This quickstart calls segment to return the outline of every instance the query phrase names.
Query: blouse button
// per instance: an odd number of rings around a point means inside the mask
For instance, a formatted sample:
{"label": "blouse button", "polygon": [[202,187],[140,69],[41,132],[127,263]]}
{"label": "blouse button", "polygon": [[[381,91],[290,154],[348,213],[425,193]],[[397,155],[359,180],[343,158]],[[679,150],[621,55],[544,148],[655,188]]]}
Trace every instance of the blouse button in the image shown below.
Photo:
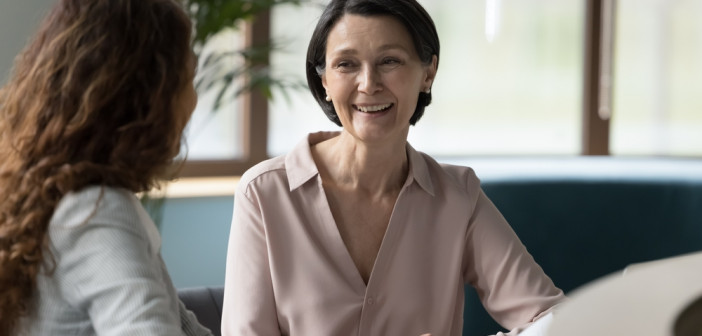
{"label": "blouse button", "polygon": [[372,305],[374,304],[374,299],[371,297],[370,296],[367,300],[367,304]]}

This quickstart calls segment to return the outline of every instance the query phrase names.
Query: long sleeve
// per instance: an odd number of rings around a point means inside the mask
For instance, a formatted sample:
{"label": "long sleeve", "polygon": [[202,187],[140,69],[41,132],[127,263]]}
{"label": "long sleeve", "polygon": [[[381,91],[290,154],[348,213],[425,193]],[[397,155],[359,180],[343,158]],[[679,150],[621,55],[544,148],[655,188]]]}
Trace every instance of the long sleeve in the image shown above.
{"label": "long sleeve", "polygon": [[335,135],[322,133],[303,140],[290,154],[267,160],[249,169],[242,177],[237,187],[228,249],[222,327],[223,335],[303,335],[307,336],[356,335],[370,336],[431,334],[435,335],[460,336],[463,328],[464,290],[466,282],[472,282],[480,291],[486,306],[503,324],[511,328],[523,327],[557,301],[560,293],[536,265],[499,213],[480,191],[479,181],[471,168],[441,164],[408,146],[409,172],[396,201],[369,280],[364,282],[345,245],[332,214],[310,147],[322,138]]}
{"label": "long sleeve", "polygon": [[[128,224],[139,219],[130,216],[129,202],[105,211],[113,212],[110,217],[96,216],[83,223],[63,223],[52,228],[50,236],[57,262],[56,281],[65,298],[71,305],[88,314],[95,333],[102,335],[182,335],[178,312],[173,309],[173,302],[162,282],[161,269],[154,267],[152,251],[147,235],[139,230],[139,225]],[[102,199],[101,203],[106,203],[111,201]]]}
{"label": "long sleeve", "polygon": [[222,326],[222,335],[280,335],[268,256],[266,237],[262,216],[258,205],[245,192],[247,188],[244,183],[240,183],[235,196],[235,203],[227,255]]}
{"label": "long sleeve", "polygon": [[485,308],[498,323],[513,331],[507,335],[514,334],[539,318],[564,299],[563,292],[555,286],[551,280],[528,252],[504,218],[480,188],[476,188],[477,200],[466,238],[465,258],[468,262],[463,277],[475,287]]}
{"label": "long sleeve", "polygon": [[57,207],[50,224],[49,239],[51,258],[47,265],[47,274],[39,279],[38,309],[37,320],[30,322],[31,334],[78,335],[211,335],[210,331],[198,324],[194,315],[182,307],[160,255],[160,238],[157,230],[133,194],[125,190],[102,187],[91,187],[77,193],[67,195]]}

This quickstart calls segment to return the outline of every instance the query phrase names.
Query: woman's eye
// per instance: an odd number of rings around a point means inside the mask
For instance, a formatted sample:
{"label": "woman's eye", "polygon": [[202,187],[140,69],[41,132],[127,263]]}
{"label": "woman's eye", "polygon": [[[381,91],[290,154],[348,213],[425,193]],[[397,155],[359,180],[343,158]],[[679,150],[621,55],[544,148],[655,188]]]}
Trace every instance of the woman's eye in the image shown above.
{"label": "woman's eye", "polygon": [[398,65],[401,63],[400,60],[399,60],[395,58],[386,58],[382,60],[382,64],[385,65]]}
{"label": "woman's eye", "polygon": [[353,63],[349,61],[340,61],[339,63],[338,61],[334,67],[334,68],[343,70],[346,69],[353,67]]}

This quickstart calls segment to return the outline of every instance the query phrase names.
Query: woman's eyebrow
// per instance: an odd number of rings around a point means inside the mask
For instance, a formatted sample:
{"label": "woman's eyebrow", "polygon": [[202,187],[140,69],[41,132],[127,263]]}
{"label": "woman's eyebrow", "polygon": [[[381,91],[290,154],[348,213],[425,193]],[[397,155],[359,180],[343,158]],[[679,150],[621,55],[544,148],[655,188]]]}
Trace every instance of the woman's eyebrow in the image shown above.
{"label": "woman's eyebrow", "polygon": [[[400,50],[405,52],[409,52],[404,45],[397,43],[391,43],[385,44],[377,48],[378,51],[396,50]],[[351,48],[345,48],[341,48],[330,52],[336,55],[353,55],[358,54],[358,50]]]}
{"label": "woman's eyebrow", "polygon": [[395,49],[399,49],[406,52],[408,51],[405,47],[404,45],[397,43],[392,43],[388,44],[385,44],[378,48],[378,50],[383,51]]}

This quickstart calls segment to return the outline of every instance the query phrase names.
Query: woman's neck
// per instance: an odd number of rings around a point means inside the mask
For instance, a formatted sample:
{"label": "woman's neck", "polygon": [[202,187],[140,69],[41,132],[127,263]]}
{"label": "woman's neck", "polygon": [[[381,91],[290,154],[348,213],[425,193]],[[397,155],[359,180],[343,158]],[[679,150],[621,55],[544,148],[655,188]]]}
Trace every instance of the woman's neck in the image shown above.
{"label": "woman's neck", "polygon": [[389,142],[369,144],[363,142],[346,132],[342,131],[339,136],[321,142],[313,146],[312,152],[323,179],[327,185],[331,184],[336,187],[351,191],[358,191],[366,193],[374,197],[379,197],[389,194],[397,194],[405,181],[408,171],[408,160],[406,150],[406,140],[394,143]]}

